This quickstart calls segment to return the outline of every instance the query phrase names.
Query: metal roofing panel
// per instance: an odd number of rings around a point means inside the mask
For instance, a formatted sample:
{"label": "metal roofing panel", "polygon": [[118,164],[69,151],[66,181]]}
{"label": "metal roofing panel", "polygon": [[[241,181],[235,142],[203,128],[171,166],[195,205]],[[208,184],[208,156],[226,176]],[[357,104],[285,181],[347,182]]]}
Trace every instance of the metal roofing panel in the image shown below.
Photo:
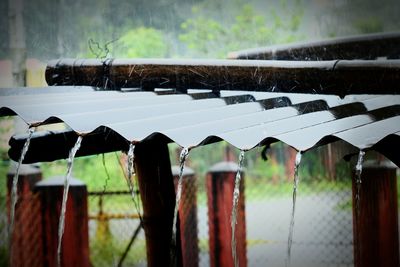
{"label": "metal roofing panel", "polygon": [[[366,95],[348,96],[342,99],[336,96],[324,95],[254,92],[239,91],[231,92],[221,91],[221,97],[209,95],[203,91],[191,90],[189,94],[158,95],[154,92],[129,91],[125,92],[105,91],[65,92],[57,93],[57,88],[46,88],[45,95],[34,92],[23,95],[0,97],[0,115],[8,115],[12,111],[16,113],[29,124],[36,125],[63,121],[75,132],[64,132],[62,138],[47,138],[49,146],[64,146],[57,158],[66,153],[78,134],[84,134],[81,149],[88,149],[82,154],[90,154],[123,149],[130,142],[139,142],[158,134],[163,135],[182,146],[193,147],[222,139],[241,149],[247,150],[264,143],[279,140],[284,142],[299,150],[308,150],[324,142],[339,138],[361,149],[370,148],[386,137],[399,138],[400,127],[399,116],[400,96],[386,95]],[[34,138],[46,138],[50,133],[35,133]],[[100,147],[95,147],[90,140],[96,140]],[[59,133],[52,133],[53,137]]]}
{"label": "metal roofing panel", "polygon": [[390,118],[375,122],[355,128],[351,129],[335,134],[335,136],[361,149],[366,149],[371,147],[378,142],[387,136],[394,133],[398,132],[400,125],[400,116],[395,116],[397,117]]}

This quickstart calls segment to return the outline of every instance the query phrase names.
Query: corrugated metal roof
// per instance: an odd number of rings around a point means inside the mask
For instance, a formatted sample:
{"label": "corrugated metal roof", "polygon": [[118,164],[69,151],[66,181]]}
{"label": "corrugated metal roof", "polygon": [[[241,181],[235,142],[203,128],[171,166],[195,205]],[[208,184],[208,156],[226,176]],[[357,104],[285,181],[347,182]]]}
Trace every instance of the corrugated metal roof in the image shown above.
{"label": "corrugated metal roof", "polygon": [[[37,126],[60,122],[67,124],[71,129],[61,132],[41,132],[35,133],[25,162],[44,161],[67,157],[69,149],[80,134],[84,136],[78,156],[127,149],[128,142],[140,142],[158,135],[162,135],[184,147],[193,147],[221,140],[225,140],[240,149],[247,150],[257,146],[279,140],[301,151],[308,150],[316,146],[337,140],[342,140],[360,149],[370,149],[375,145],[383,154],[392,155],[394,148],[387,145],[385,139],[399,143],[400,131],[400,95],[350,95],[341,100],[338,96],[311,94],[296,94],[267,92],[221,91],[220,97],[198,90],[189,90],[188,94],[169,94],[153,92],[131,91],[94,91],[86,87],[80,88],[73,87],[53,88],[48,87],[43,95],[39,89],[25,90],[24,95],[11,95],[8,90],[0,99],[0,116],[17,114],[29,125]],[[24,135],[11,140],[10,156],[14,159],[18,157]],[[43,146],[52,148],[47,151]],[[16,94],[21,92],[15,89]]]}

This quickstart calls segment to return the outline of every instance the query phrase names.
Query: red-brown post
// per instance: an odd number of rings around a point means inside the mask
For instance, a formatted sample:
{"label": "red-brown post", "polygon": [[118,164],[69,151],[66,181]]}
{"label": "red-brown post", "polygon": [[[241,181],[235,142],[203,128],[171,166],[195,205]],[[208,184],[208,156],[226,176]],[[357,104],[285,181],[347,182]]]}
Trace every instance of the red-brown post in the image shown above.
{"label": "red-brown post", "polygon": [[[220,162],[212,167],[207,174],[207,182],[208,211],[209,231],[210,263],[211,267],[225,266],[229,267],[234,265],[231,247],[231,217],[235,179],[236,173],[238,169],[238,164],[231,162]],[[244,182],[244,173],[242,173],[242,179],[240,185],[240,195],[238,207],[236,231],[237,254],[239,262],[239,266],[243,267],[247,266],[246,249],[246,236],[245,213]]]}
{"label": "red-brown post", "polygon": [[[35,183],[42,179],[42,174],[40,169],[29,165],[21,165],[19,174],[18,187],[18,200],[15,211],[14,228],[11,240],[12,252],[10,256],[10,266],[42,266],[42,263],[36,254],[40,253],[40,245],[38,245],[41,235],[41,229],[39,224],[38,215],[40,211],[40,207],[36,195],[33,194]],[[15,174],[16,168],[12,168],[7,175],[8,199],[8,214],[10,214],[12,181]]]}
{"label": "red-brown post", "polygon": [[293,167],[295,162],[297,151],[293,148],[289,146],[285,146],[285,173],[288,180],[289,180],[293,179],[294,175],[294,169]]}
{"label": "red-brown post", "polygon": [[396,167],[392,164],[385,162],[368,161],[363,165],[359,209],[359,216],[357,216],[355,194],[356,196],[357,188],[353,178],[353,220],[354,242],[354,258],[356,267],[386,267],[399,266],[399,247],[398,224],[397,182],[396,175]]}
{"label": "red-brown post", "polygon": [[[61,266],[77,266],[90,267],[88,232],[88,218],[87,195],[87,189],[84,183],[76,179],[71,177],[65,219],[65,228],[62,242],[61,257]],[[57,265],[58,228],[63,194],[64,177],[55,177],[40,182],[36,184],[36,189],[39,194],[41,205],[42,245],[42,254],[36,257],[43,257],[43,266],[52,267]]]}
{"label": "red-brown post", "polygon": [[[143,226],[145,233],[147,253],[147,267],[170,266],[171,257],[170,252],[172,232],[173,215],[175,204],[175,193],[168,148],[166,141],[153,139],[136,145],[135,150],[135,161],[138,178],[140,194],[143,206]],[[182,266],[181,250],[180,245],[180,238],[178,234],[177,241],[176,256],[177,266]]]}
{"label": "red-brown post", "polygon": [[[190,167],[185,167],[184,170],[182,180],[182,191],[179,211],[180,233],[182,253],[182,262],[184,267],[197,267],[199,264],[198,232],[197,223],[197,186],[195,177],[195,173]],[[174,177],[175,189],[177,186],[180,170],[179,166],[172,166],[172,173]]]}

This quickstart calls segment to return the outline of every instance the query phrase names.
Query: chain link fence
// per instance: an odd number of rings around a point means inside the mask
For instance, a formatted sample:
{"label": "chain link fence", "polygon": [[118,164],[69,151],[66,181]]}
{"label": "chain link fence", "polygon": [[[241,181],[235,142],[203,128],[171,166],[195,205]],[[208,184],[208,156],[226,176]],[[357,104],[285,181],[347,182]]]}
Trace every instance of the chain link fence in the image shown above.
{"label": "chain link fence", "polygon": [[39,267],[44,265],[41,261],[42,257],[37,256],[43,253],[41,245],[41,228],[39,215],[41,210],[39,195],[34,193],[28,193],[18,198],[14,221],[14,229],[12,239],[13,241],[12,246],[13,260],[9,264],[10,249],[9,245],[8,220],[8,211],[7,207],[11,200],[5,195],[1,195],[0,232],[0,266],[25,266]]}
{"label": "chain link fence", "polygon": [[[353,237],[351,175],[352,163],[345,162],[336,155],[341,153],[334,147],[325,146],[304,154],[300,166],[300,180],[297,196],[293,242],[291,252],[291,266],[341,266],[353,266]],[[141,203],[139,198],[139,211],[134,204],[123,174],[124,159],[120,160],[121,156],[108,154],[104,162],[100,156],[89,158],[76,159],[74,173],[88,184],[90,258],[92,266],[146,266],[146,247],[143,229],[139,228],[140,224]],[[270,148],[266,154],[262,147],[245,153],[244,186],[246,227],[247,266],[284,266],[287,260],[288,236],[292,206],[293,170],[296,152],[283,144],[278,143]],[[199,266],[210,266],[209,229],[207,198],[206,173],[211,166],[227,157],[231,159],[238,159],[239,151],[231,150],[232,156],[226,156],[225,143],[218,143],[192,150],[186,163],[194,172],[191,182],[185,183],[181,206],[181,210],[188,212],[196,212],[195,216],[182,213],[185,218],[182,239],[186,238],[185,249],[186,253],[198,253],[188,258],[198,259]],[[35,234],[41,234],[36,229],[34,216],[40,207],[33,205],[35,196],[31,195],[32,199],[20,199],[19,206],[23,207],[27,201],[31,203],[17,219],[16,224],[23,222],[15,237],[24,250],[41,250]],[[8,253],[6,185],[3,178],[0,199],[0,266],[6,266]],[[65,162],[42,165],[45,177],[49,177],[52,171],[65,172]],[[171,163],[177,165],[176,146],[170,145]],[[40,266],[34,259],[29,259],[29,266]],[[98,171],[94,174],[87,166],[98,166]],[[265,154],[267,161],[262,160],[261,154]],[[194,234],[197,238],[193,239],[187,232]],[[231,215],[231,210],[226,210],[227,217]]]}
{"label": "chain link fence", "polygon": [[[331,147],[324,147],[313,151],[308,152],[303,155],[300,167],[300,180],[297,197],[295,216],[294,234],[290,261],[292,266],[341,266],[353,266],[353,248],[351,171],[351,164],[339,159],[336,155],[332,155]],[[257,148],[245,154],[245,168],[244,183],[247,248],[247,260],[248,266],[285,266],[287,259],[289,225],[291,216],[295,151],[281,143],[272,147],[267,153],[268,161],[261,160],[262,148]],[[207,189],[204,182],[206,169],[197,173],[199,246],[200,250],[200,266],[209,266],[209,224],[207,214]],[[220,153],[219,158],[223,159],[224,150],[218,152],[211,145],[206,147],[194,149],[191,153],[191,165],[193,169],[200,167],[196,161],[197,157],[206,154]],[[224,212],[230,217],[231,209]],[[238,158],[237,150],[233,158]],[[209,167],[214,163],[208,162]]]}
{"label": "chain link fence", "polygon": [[132,202],[130,191],[114,191],[108,190],[99,192],[89,192],[89,241],[91,262],[93,266],[146,266],[146,252],[144,234],[141,228],[138,214]]}

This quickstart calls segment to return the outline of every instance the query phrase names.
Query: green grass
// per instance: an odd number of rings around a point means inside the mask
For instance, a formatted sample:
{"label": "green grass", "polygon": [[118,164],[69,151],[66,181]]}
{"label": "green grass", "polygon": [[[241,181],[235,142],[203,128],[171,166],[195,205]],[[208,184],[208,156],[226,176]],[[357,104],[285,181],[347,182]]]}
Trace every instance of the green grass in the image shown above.
{"label": "green grass", "polygon": [[[128,239],[124,240],[115,240],[114,238],[105,242],[101,240],[97,240],[94,238],[90,240],[91,261],[92,265],[97,267],[102,266],[116,266],[121,258],[126,248],[129,241]],[[135,266],[141,262],[146,262],[146,249],[145,240],[141,239],[137,239],[132,246],[124,261],[123,266]]]}

